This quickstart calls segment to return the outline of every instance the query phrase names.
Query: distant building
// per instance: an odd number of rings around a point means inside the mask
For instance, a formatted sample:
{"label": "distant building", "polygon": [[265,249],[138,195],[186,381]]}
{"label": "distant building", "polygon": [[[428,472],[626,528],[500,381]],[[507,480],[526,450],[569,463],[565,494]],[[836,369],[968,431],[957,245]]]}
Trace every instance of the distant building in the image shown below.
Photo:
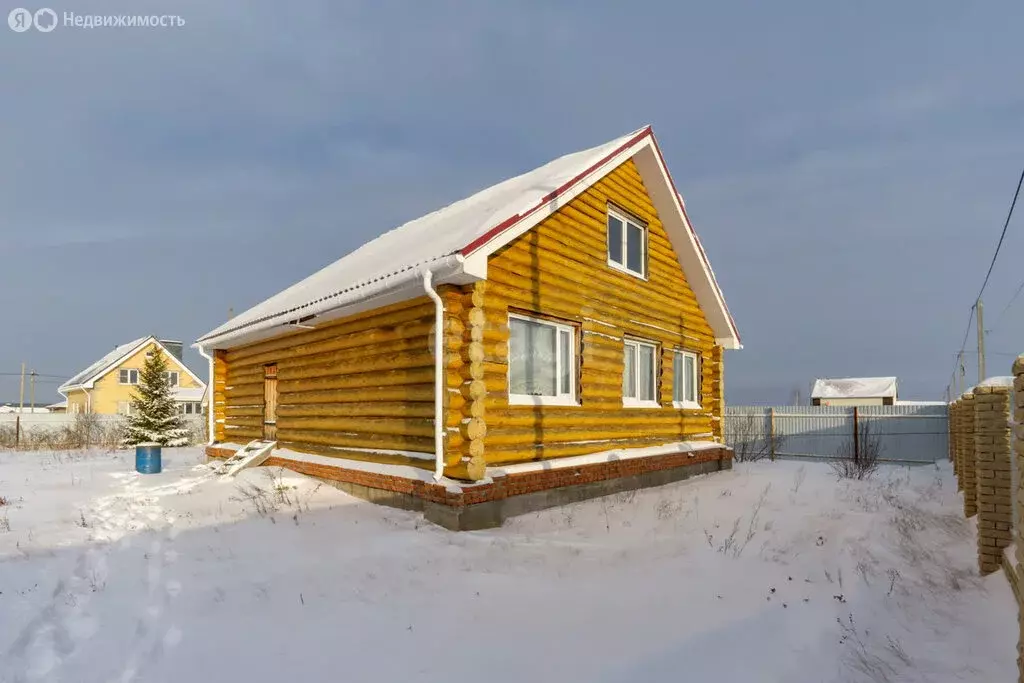
{"label": "distant building", "polygon": [[66,412],[74,414],[86,413],[103,414],[131,414],[131,399],[134,394],[146,356],[151,352],[163,353],[167,363],[167,374],[172,396],[178,405],[179,412],[183,414],[202,414],[202,404],[205,400],[206,384],[187,367],[182,360],[182,343],[148,336],[117,347],[59,387],[58,391],[66,398]]}
{"label": "distant building", "polygon": [[864,378],[820,378],[815,380],[811,394],[811,404],[817,406],[870,406],[893,405],[898,403],[898,383],[896,377],[866,377]]}
{"label": "distant building", "polygon": [[22,407],[20,403],[4,403],[0,405],[0,413],[34,413],[38,414],[51,412],[48,407],[38,406],[34,406],[27,404]]}

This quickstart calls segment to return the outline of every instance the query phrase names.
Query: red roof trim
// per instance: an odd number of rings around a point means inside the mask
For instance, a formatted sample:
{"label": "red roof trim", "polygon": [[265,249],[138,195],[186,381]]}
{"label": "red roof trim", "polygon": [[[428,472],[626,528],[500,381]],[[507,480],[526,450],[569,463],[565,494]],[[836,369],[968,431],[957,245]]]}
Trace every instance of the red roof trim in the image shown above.
{"label": "red roof trim", "polygon": [[680,195],[658,144],[653,136],[652,127],[648,125],[629,140],[584,171],[541,199],[536,205],[527,211],[510,216],[461,249],[459,253],[464,256],[468,256],[502,233],[540,209],[569,190],[572,186],[622,152],[641,141],[646,137],[650,136],[659,159],[669,181],[670,187],[681,209],[686,227],[698,248],[699,255],[710,278],[713,286],[726,313],[731,330],[737,341],[741,341],[734,320],[711,268],[706,253],[700,240],[693,228]]}
{"label": "red roof trim", "polygon": [[540,209],[565,192],[579,181],[620,153],[652,134],[652,127],[648,125],[632,138],[610,153],[593,165],[541,199],[537,204],[524,213],[518,213],[504,220],[464,247],[459,251],[463,256],[467,256],[519,222]]}

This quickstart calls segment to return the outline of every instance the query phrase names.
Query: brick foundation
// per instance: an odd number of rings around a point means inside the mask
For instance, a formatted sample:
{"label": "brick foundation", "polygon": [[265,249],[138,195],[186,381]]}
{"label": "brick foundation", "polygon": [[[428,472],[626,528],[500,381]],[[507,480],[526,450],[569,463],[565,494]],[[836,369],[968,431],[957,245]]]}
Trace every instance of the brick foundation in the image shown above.
{"label": "brick foundation", "polygon": [[[732,449],[724,447],[555,468],[497,476],[487,483],[469,484],[456,491],[435,483],[398,476],[346,468],[342,459],[336,467],[272,456],[263,465],[282,467],[327,481],[356,496],[390,506],[422,511],[428,519],[448,528],[462,530],[500,526],[505,518],[545,508],[625,490],[665,484],[699,474],[732,468]],[[207,458],[226,458],[234,453],[234,449],[217,446],[207,446]]]}
{"label": "brick foundation", "polygon": [[1012,542],[1013,524],[1011,456],[1010,413],[1010,393],[1008,387],[978,387],[974,390],[975,428],[974,437],[977,492],[979,569],[984,575],[1000,568],[1002,560],[1002,550]]}

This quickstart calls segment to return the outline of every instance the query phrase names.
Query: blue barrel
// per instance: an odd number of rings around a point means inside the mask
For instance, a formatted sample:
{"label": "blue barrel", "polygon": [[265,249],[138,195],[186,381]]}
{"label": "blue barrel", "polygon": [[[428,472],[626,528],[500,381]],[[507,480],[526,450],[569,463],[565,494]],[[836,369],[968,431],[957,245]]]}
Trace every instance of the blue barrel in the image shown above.
{"label": "blue barrel", "polygon": [[136,445],[136,469],[139,473],[148,474],[160,473],[162,469],[161,450],[160,444],[154,443],[144,443]]}

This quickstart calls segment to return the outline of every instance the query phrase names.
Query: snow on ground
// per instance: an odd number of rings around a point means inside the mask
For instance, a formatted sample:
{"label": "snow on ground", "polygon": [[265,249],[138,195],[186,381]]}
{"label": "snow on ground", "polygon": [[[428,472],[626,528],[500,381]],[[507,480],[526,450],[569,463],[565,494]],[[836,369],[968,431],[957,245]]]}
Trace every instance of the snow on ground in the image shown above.
{"label": "snow on ground", "polygon": [[950,467],[886,468],[870,482],[837,482],[823,463],[759,463],[655,489],[626,493],[510,520],[502,530],[455,534],[426,523],[418,515],[367,504],[305,477],[269,468],[245,471],[234,481],[219,480],[202,467],[199,449],[165,451],[165,472],[138,476],[129,453],[0,453],[0,546],[0,681],[280,681],[284,680],[561,681],[913,681],[1016,680],[1016,606],[1003,576],[977,576],[974,529],[963,518]]}

